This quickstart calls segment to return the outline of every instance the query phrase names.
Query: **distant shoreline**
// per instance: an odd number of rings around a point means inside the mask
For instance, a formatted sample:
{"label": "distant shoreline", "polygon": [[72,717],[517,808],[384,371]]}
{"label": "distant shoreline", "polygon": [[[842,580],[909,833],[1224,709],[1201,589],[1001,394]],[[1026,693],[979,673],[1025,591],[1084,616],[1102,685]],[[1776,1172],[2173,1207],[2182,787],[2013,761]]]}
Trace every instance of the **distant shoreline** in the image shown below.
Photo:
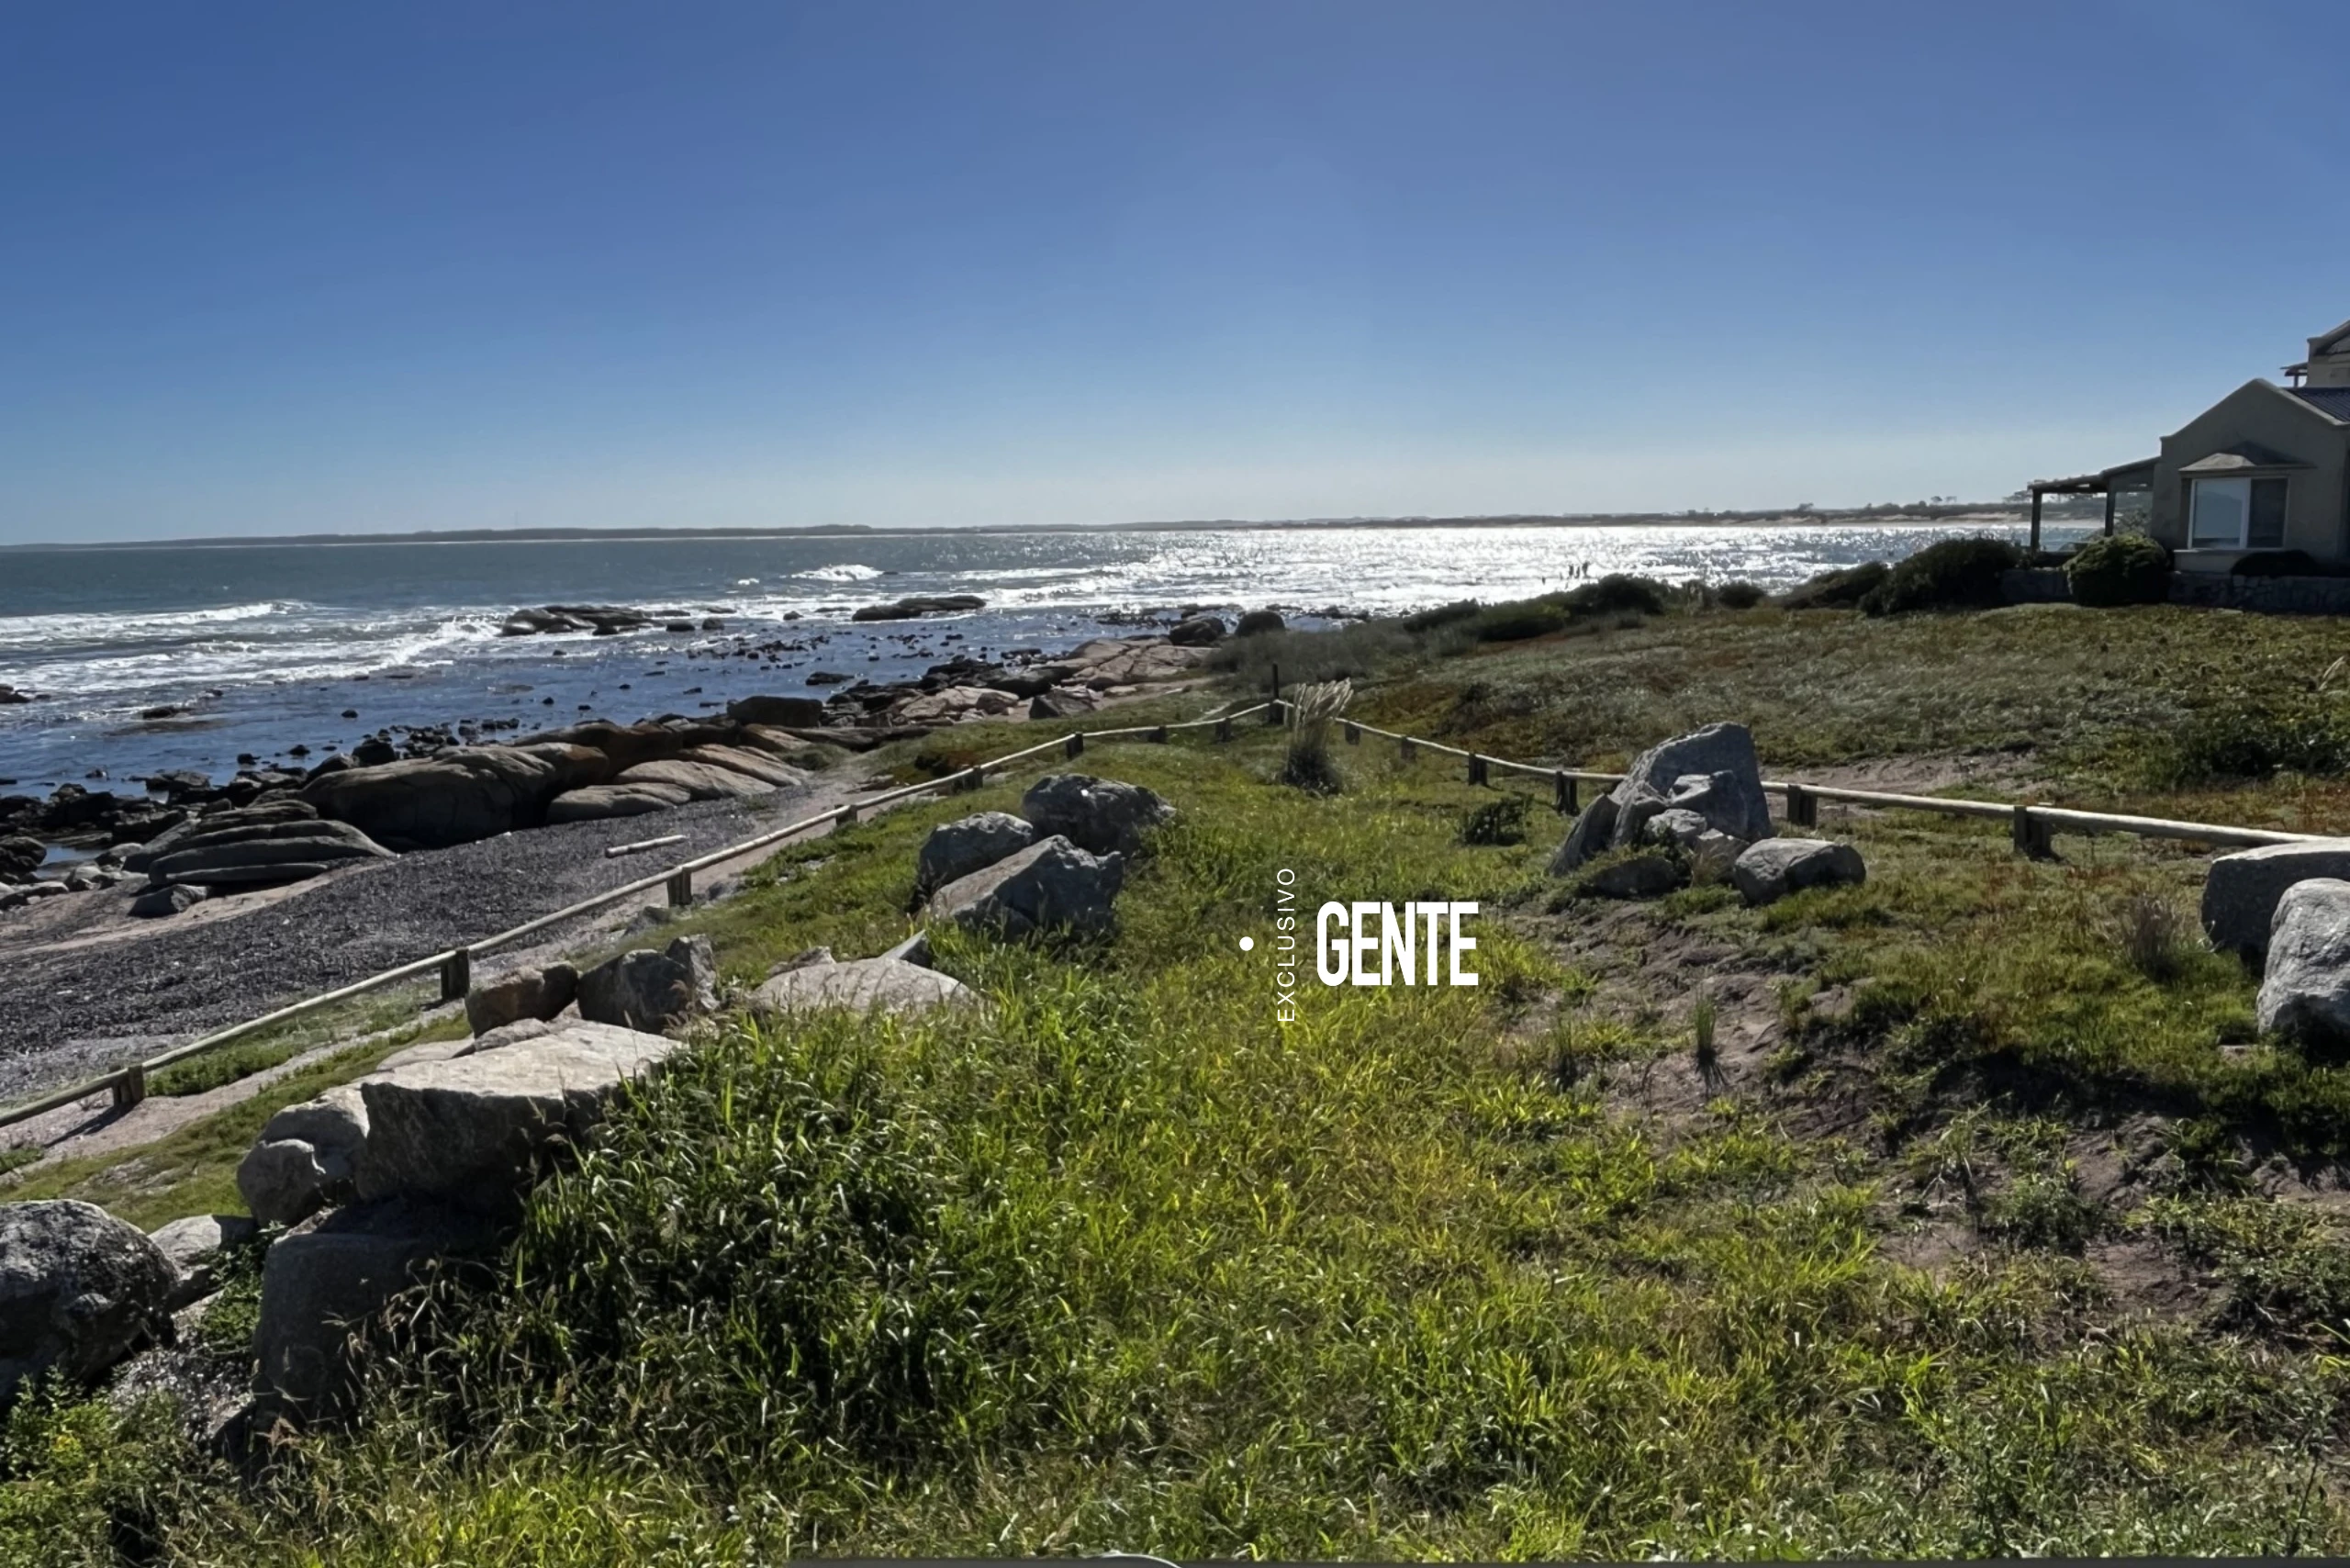
{"label": "distant shoreline", "polygon": [[[121,551],[168,548],[202,549],[599,541],[615,543],[689,539],[733,540],[904,537],[1053,533],[1517,527],[1539,528],[1813,526],[1944,526],[1958,521],[2009,525],[2025,521],[2025,513],[1998,502],[1974,505],[1698,513],[1511,514],[1483,516],[1151,521],[1108,524],[1043,524],[901,527],[850,525],[758,528],[683,527],[625,528],[544,527],[414,531],[398,532],[219,536],[88,542],[49,541],[0,543],[0,552]],[[2050,508],[2050,521],[2079,521]]]}

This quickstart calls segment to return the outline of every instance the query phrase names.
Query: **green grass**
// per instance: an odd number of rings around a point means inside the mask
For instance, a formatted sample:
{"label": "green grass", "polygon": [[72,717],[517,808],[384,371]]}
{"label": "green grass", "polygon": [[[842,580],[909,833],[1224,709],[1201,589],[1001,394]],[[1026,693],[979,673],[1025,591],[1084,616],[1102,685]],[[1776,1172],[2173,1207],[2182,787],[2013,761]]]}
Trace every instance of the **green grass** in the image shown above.
{"label": "green grass", "polygon": [[[946,940],[939,961],[986,995],[986,1011],[923,1021],[722,1022],[621,1108],[579,1167],[547,1184],[498,1271],[451,1285],[387,1372],[358,1431],[311,1439],[258,1494],[159,1462],[171,1440],[131,1418],[67,1407],[96,1464],[51,1466],[48,1428],[8,1439],[6,1487],[64,1540],[94,1513],[129,1515],[181,1561],[637,1564],[878,1552],[1458,1557],[2190,1553],[2345,1549],[2350,1245],[2325,1212],[2268,1197],[2286,1173],[2350,1161],[2350,1073],[2257,1038],[2249,976],[2159,916],[2192,905],[2202,861],[2173,846],[2063,839],[2063,863],[2022,861],[1996,829],[1942,818],[1828,819],[1867,855],[1870,880],[1751,911],[1718,885],[1636,907],[1573,899],[1541,874],[1562,824],[1513,790],[1470,789],[1452,759],[1337,745],[1337,796],[1280,788],[1281,731],[1243,725],[1238,745],[1102,745],[1071,767],[1150,784],[1183,812],[1133,873],[1113,938],[1024,949]],[[2236,691],[2322,688],[2324,626],[2151,610],[1942,617],[1687,611],[1446,659],[1427,634],[1358,631],[1326,655],[1370,666],[1362,717],[1510,754],[1601,761],[1716,717],[1751,722],[1774,767],[1989,750],[2042,789],[2231,820],[2331,821],[2343,786],[2311,776],[2162,782],[2163,735]],[[915,846],[932,823],[1015,801],[1033,773],[797,846],[679,927],[708,932],[736,985],[810,945],[869,954],[905,933]],[[1484,907],[1474,991],[1304,987],[1295,1024],[1278,1023],[1270,960],[1283,870],[1301,902],[1474,898]],[[905,775],[939,771],[1025,738],[1003,725],[873,759]],[[2155,1260],[2204,1302],[2178,1317],[2140,1310],[2111,1251]],[[236,1142],[226,1126],[165,1159],[191,1184]]]}
{"label": "green grass", "polygon": [[[2081,1212],[2063,1147],[2069,1101],[2140,1081],[2224,1100],[2213,1039],[2243,1013],[2244,978],[2201,964],[2161,986],[2082,918],[2106,890],[2179,875],[2158,861],[2075,869],[2015,862],[1991,835],[1892,823],[1866,828],[1872,884],[1751,912],[1712,900],[1646,917],[1776,962],[1796,1017],[1808,986],[1865,997],[1808,1048],[1883,1056],[1879,1096],[1918,1118],[1900,1141],[1796,1134],[1770,1095],[1727,1092],[1668,1127],[1613,1107],[1613,1088],[1693,1047],[1686,1008],[1647,1024],[1551,945],[1582,913],[1546,914],[1548,831],[1516,846],[1460,843],[1463,812],[1492,797],[1439,768],[1340,748],[1348,792],[1325,799],[1278,788],[1276,734],[1232,748],[1119,746],[1087,766],[1162,790],[1185,813],[1136,873],[1113,940],[1033,950],[950,942],[941,961],[988,996],[985,1014],[908,1023],[726,1024],[625,1105],[579,1169],[543,1188],[505,1266],[448,1297],[352,1436],[314,1439],[276,1490],[229,1502],[196,1485],[164,1518],[173,1551],[260,1562],[739,1562],[812,1551],[1411,1556],[2216,1551],[2350,1544],[2322,1438],[2344,1415],[2341,1363],[2289,1335],[2206,1331],[2118,1314],[2079,1249],[2105,1221]],[[1016,782],[890,816],[798,850],[733,905],[696,913],[736,979],[813,942],[865,952],[901,930],[914,845],[931,821],[1016,798]],[[1284,868],[1304,901],[1473,896],[1486,907],[1476,990],[1325,990],[1309,980],[1295,1025],[1276,1023],[1266,942]],[[1986,1103],[1962,1135],[1933,1083],[1947,1016],[1971,1004],[1991,1021],[1963,1049],[2026,1051],[2072,1072],[2050,1104]],[[1958,1167],[1978,1173],[1985,1249],[1949,1271],[1888,1261],[1903,1193]],[[2237,1250],[2278,1258],[2247,1299],[2330,1305],[2322,1235]],[[2008,958],[1923,940],[1936,920],[1999,931]]]}

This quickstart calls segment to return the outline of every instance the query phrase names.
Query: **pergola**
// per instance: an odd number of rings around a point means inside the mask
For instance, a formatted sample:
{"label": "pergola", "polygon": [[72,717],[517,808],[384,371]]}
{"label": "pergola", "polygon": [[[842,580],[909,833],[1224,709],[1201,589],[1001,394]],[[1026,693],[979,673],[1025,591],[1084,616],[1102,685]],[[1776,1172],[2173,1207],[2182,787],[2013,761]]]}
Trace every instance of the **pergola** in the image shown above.
{"label": "pergola", "polygon": [[2027,487],[2031,497],[2030,550],[2037,554],[2041,548],[2043,497],[2047,495],[2078,495],[2101,494],[2105,496],[2103,532],[2109,536],[2114,532],[2117,494],[2151,491],[2153,473],[2157,459],[2151,458],[2090,474],[2053,479],[2033,481]]}

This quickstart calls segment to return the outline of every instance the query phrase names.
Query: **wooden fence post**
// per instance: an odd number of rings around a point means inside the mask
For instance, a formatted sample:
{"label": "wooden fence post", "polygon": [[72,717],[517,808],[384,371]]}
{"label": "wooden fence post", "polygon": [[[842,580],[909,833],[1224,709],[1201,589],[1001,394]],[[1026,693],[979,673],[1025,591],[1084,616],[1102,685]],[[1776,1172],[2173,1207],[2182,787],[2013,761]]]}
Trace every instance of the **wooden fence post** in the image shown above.
{"label": "wooden fence post", "polygon": [[2036,818],[2030,805],[2018,805],[2013,810],[2011,821],[2011,836],[2016,852],[2033,859],[2053,859],[2053,831],[2049,824]]}
{"label": "wooden fence post", "polygon": [[145,1068],[135,1062],[122,1070],[122,1075],[112,1087],[111,1097],[114,1109],[128,1110],[143,1101],[148,1092]]}
{"label": "wooden fence post", "polygon": [[1413,741],[1408,737],[1400,737],[1399,742],[1399,755],[1401,762],[1409,763],[1415,759],[1416,750]]}
{"label": "wooden fence post", "polygon": [[1064,747],[1065,756],[1074,758],[1081,755],[1084,749],[1084,736],[1082,732],[1073,732],[1067,737]]}
{"label": "wooden fence post", "polygon": [[1233,739],[1232,720],[1228,716],[1218,719],[1214,732],[1215,742],[1225,743]]}
{"label": "wooden fence post", "polygon": [[1467,759],[1467,782],[1472,786],[1488,784],[1488,771],[1487,759],[1480,755],[1472,753]]}
{"label": "wooden fence post", "polygon": [[672,874],[666,884],[668,902],[673,908],[687,908],[693,902],[693,872],[689,869],[682,869]]}
{"label": "wooden fence post", "polygon": [[1169,744],[1170,737],[1169,726],[1164,723],[1154,729],[1147,737],[1149,741],[1155,744]]}
{"label": "wooden fence post", "polygon": [[441,999],[443,1002],[460,1001],[467,995],[471,988],[470,954],[467,949],[459,948],[452,951],[440,966]]}
{"label": "wooden fence post", "polygon": [[1579,810],[1577,782],[1562,769],[1554,774],[1554,809],[1561,813],[1573,813]]}
{"label": "wooden fence post", "polygon": [[1785,787],[1785,819],[1789,826],[1816,827],[1818,821],[1818,801],[1809,790],[1799,785],[1790,784]]}
{"label": "wooden fence post", "polygon": [[1359,745],[1361,738],[1361,731],[1359,725],[1352,722],[1344,722],[1343,726],[1343,734],[1346,744],[1352,745]]}

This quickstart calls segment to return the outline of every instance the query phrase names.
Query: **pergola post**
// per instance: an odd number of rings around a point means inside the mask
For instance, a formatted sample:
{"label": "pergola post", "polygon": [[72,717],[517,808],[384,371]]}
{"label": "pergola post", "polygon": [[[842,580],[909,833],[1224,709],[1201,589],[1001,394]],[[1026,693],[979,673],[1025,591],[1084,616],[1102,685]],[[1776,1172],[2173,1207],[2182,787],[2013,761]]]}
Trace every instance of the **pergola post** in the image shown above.
{"label": "pergola post", "polygon": [[2043,492],[2038,486],[2031,487],[2030,550],[2035,556],[2041,551]]}
{"label": "pergola post", "polygon": [[2109,487],[2105,493],[2103,533],[2109,538],[2114,532],[2117,510],[2117,493]]}

